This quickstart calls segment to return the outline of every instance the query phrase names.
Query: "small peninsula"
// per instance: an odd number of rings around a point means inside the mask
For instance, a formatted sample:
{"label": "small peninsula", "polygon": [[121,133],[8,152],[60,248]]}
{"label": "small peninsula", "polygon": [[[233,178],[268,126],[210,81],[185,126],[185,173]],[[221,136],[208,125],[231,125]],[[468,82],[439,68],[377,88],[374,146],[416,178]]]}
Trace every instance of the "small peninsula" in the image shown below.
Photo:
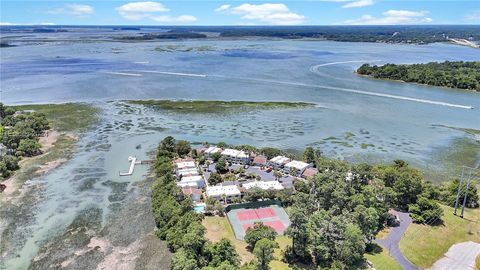
{"label": "small peninsula", "polygon": [[386,64],[381,66],[365,64],[358,68],[356,72],[361,75],[371,76],[375,78],[397,80],[435,86],[464,89],[476,91],[480,91],[480,62],[467,62],[461,61],[453,62],[448,61],[440,63],[434,62],[422,64],[403,65],[391,64]]}

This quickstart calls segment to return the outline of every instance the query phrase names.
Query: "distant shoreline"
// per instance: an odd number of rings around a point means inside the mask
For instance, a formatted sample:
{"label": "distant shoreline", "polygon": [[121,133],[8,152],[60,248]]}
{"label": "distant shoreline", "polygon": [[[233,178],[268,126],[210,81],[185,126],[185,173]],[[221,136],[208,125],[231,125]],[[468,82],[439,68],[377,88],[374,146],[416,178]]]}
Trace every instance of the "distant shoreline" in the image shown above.
{"label": "distant shoreline", "polygon": [[[74,34],[80,32],[91,34],[91,38],[83,34],[82,41],[97,41],[138,42],[163,40],[167,41],[200,40],[212,39],[217,40],[232,40],[240,38],[257,38],[321,41],[325,40],[343,42],[357,42],[403,44],[426,44],[444,42],[457,43],[461,45],[480,40],[480,26],[476,25],[395,25],[361,26],[347,25],[339,26],[313,25],[291,26],[157,26],[123,26],[115,25],[109,26],[105,25],[95,26],[64,26],[60,25],[50,26],[18,26],[4,25],[0,27],[3,36],[0,41],[8,45],[13,41],[23,42],[20,40],[12,40],[4,34],[33,34],[51,37],[57,33],[62,33],[62,40],[65,40],[65,35],[69,33],[69,28],[75,29]],[[53,39],[42,39],[37,36],[33,39],[23,39],[30,42],[45,42],[60,41]],[[108,30],[102,35],[98,35],[103,30]],[[93,28],[97,31],[88,31]]]}

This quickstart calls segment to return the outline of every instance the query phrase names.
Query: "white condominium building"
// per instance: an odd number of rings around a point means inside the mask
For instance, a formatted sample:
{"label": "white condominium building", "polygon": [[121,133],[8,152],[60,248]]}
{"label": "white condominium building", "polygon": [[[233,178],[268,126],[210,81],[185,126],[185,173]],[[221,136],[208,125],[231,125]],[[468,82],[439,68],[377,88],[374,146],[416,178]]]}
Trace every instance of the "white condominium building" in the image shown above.
{"label": "white condominium building", "polygon": [[234,149],[226,149],[221,152],[221,153],[226,159],[228,161],[233,163],[248,164],[250,160],[250,156],[243,151]]}
{"label": "white condominium building", "polygon": [[205,186],[205,182],[202,176],[197,175],[195,176],[186,176],[181,178],[179,182],[177,182],[177,185],[183,188],[184,187],[189,187],[202,188]]}
{"label": "white condominium building", "polygon": [[217,200],[224,198],[229,201],[230,201],[234,198],[239,198],[241,197],[241,193],[237,186],[235,185],[218,185],[216,186],[208,186],[206,189],[206,196],[211,197]]}
{"label": "white condominium building", "polygon": [[311,167],[312,165],[308,163],[301,161],[294,160],[284,165],[284,171],[285,173],[294,174],[297,176],[301,176],[305,169]]}
{"label": "white condominium building", "polygon": [[176,170],[182,170],[187,169],[196,168],[196,165],[194,161],[179,161],[181,162],[176,162]]}
{"label": "white condominium building", "polygon": [[253,181],[255,182],[244,183],[242,186],[247,190],[251,188],[257,187],[262,189],[265,190],[273,189],[274,190],[280,190],[284,189],[283,185],[278,181]]}
{"label": "white condominium building", "polygon": [[284,156],[277,156],[271,159],[270,159],[268,164],[274,168],[276,169],[279,168],[283,168],[283,166],[289,162],[290,162],[290,159]]}
{"label": "white condominium building", "polygon": [[221,150],[223,149],[214,146],[210,146],[212,147],[207,148],[204,152],[205,157],[210,158],[211,158],[211,156],[215,153],[223,151]]}

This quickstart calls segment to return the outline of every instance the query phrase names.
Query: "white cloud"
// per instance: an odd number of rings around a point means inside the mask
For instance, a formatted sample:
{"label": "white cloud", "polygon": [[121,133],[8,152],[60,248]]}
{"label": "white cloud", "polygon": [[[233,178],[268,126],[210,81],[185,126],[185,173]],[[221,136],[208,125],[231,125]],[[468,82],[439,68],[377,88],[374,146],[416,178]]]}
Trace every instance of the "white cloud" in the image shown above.
{"label": "white cloud", "polygon": [[71,16],[82,17],[86,17],[90,15],[94,14],[94,9],[92,6],[80,4],[69,4],[62,7],[53,9],[48,11],[48,13],[52,14],[73,15]]}
{"label": "white cloud", "polygon": [[400,10],[389,10],[383,13],[385,16],[398,17],[420,17],[424,16],[428,14],[428,12],[424,11],[418,11]]}
{"label": "white cloud", "polygon": [[279,3],[251,4],[245,3],[235,7],[231,7],[230,5],[223,5],[216,9],[216,11],[225,12],[233,15],[237,15],[241,18],[245,20],[250,20],[259,23],[278,25],[293,25],[300,24],[304,23],[306,18],[302,15],[291,11],[289,9],[285,4]]}
{"label": "white cloud", "polygon": [[157,2],[147,1],[145,2],[134,2],[128,3],[116,8],[119,14],[124,18],[128,20],[136,20],[149,19],[157,22],[166,23],[191,23],[197,21],[197,18],[191,15],[182,15],[178,16],[164,15],[160,15],[158,14],[171,11],[161,3]]}
{"label": "white cloud", "polygon": [[[353,8],[369,6],[374,4],[375,3],[374,0],[320,0],[319,1],[323,2],[327,2],[346,3],[340,7],[344,8]],[[345,2],[349,2],[347,3]]]}
{"label": "white cloud", "polygon": [[226,10],[230,8],[232,6],[228,4],[223,4],[225,5],[222,5],[218,8],[214,10],[217,12],[221,12]]}
{"label": "white cloud", "polygon": [[431,18],[427,17],[429,11],[420,11],[398,10],[390,10],[383,12],[383,17],[378,18],[371,15],[364,15],[357,19],[350,20],[344,21],[344,24],[357,25],[385,25],[406,24],[429,23],[433,21]]}
{"label": "white cloud", "polygon": [[474,11],[470,13],[465,16],[465,20],[471,22],[480,22],[480,10],[476,10],[478,11]]}
{"label": "white cloud", "polygon": [[162,4],[157,2],[152,2],[149,1],[145,2],[134,2],[128,3],[116,8],[119,14],[126,19],[131,20],[139,20],[150,17],[153,14],[157,12],[167,12],[170,10]]}
{"label": "white cloud", "polygon": [[160,12],[166,12],[170,10],[167,8],[162,4],[157,2],[152,2],[149,1],[145,2],[136,2],[128,3],[117,8],[115,9],[121,13],[141,13]]}
{"label": "white cloud", "polygon": [[151,19],[158,22],[165,23],[192,23],[197,21],[197,18],[191,15],[182,15],[177,17],[166,15],[162,16],[152,16]]}
{"label": "white cloud", "polygon": [[357,0],[359,1],[354,1],[346,4],[341,7],[344,8],[351,8],[362,7],[369,6],[374,4],[374,1],[372,0]]}
{"label": "white cloud", "polygon": [[25,25],[33,26],[37,25],[41,26],[56,25],[55,23],[46,22],[34,23],[18,23],[4,22],[0,22],[0,26],[8,26]]}

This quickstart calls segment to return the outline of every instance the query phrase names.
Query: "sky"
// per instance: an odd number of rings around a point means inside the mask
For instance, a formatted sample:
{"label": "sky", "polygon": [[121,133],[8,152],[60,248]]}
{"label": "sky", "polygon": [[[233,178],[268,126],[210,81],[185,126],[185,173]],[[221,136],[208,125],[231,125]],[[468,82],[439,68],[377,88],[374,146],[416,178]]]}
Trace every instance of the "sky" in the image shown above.
{"label": "sky", "polygon": [[283,1],[279,0],[261,1],[255,0],[251,1],[191,0],[145,1],[87,0],[22,1],[17,0],[0,0],[0,25],[31,25],[35,24],[52,25],[396,25],[419,24],[480,24],[480,0],[463,0],[459,1],[445,0],[310,0]]}

